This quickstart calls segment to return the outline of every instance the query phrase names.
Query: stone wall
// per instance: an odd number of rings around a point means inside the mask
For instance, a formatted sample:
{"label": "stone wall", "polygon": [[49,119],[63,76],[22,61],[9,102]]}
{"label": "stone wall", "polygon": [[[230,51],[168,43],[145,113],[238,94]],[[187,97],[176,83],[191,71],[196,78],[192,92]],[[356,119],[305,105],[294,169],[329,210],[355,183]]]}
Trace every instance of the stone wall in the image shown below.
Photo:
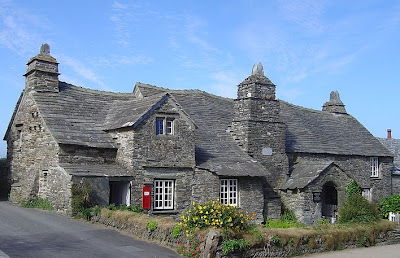
{"label": "stone wall", "polygon": [[330,182],[334,184],[338,194],[338,206],[344,202],[346,185],[349,179],[354,179],[365,189],[370,189],[371,197],[371,201],[377,203],[391,192],[391,158],[380,158],[380,178],[370,178],[370,162],[369,157],[355,156],[316,155],[300,154],[295,155],[291,154],[289,160],[293,163],[300,159],[318,161],[325,161],[329,160],[335,162],[327,170],[321,173],[319,177],[303,189],[288,190],[281,192],[281,197],[285,207],[294,211],[299,221],[308,225],[315,224],[322,216],[322,202],[313,202],[313,192],[322,193],[322,188],[325,183]]}
{"label": "stone wall", "polygon": [[[116,142],[118,146],[118,150],[116,156],[116,162],[126,167],[136,179],[132,182],[131,201],[133,205],[142,205],[142,187],[148,185],[153,187],[154,179],[168,179],[175,180],[175,201],[173,213],[180,211],[186,207],[191,201],[191,188],[190,183],[193,177],[195,162],[195,148],[194,127],[180,111],[174,102],[170,98],[150,116],[134,129],[122,129],[109,132],[111,136]],[[170,118],[174,119],[173,126],[174,135],[156,135],[156,118]]]}
{"label": "stone wall", "polygon": [[8,196],[10,189],[10,184],[8,176],[8,170],[6,165],[6,159],[4,158],[5,159],[0,159],[0,200],[8,198]]}
{"label": "stone wall", "polygon": [[[191,205],[192,198],[191,197],[191,182],[193,178],[193,170],[183,168],[179,169],[169,168],[146,168],[140,179],[144,186],[151,186],[151,195],[152,205],[149,211],[150,213],[159,214],[168,214],[175,215],[181,213]],[[154,210],[153,204],[154,198],[154,186],[153,184],[155,179],[162,180],[174,180],[174,206],[173,210]],[[135,200],[140,199],[140,202],[136,200],[136,204],[141,205],[141,198],[142,192],[141,193],[141,187],[139,188],[140,194],[140,198],[136,198]]]}
{"label": "stone wall", "polygon": [[71,197],[71,185],[72,187],[71,175],[67,174],[65,170],[57,165],[53,167],[49,167],[39,172],[39,187],[37,195],[38,196],[45,199],[48,199],[58,212],[70,215],[72,210],[70,205]]}
{"label": "stone wall", "polygon": [[400,194],[400,175],[392,175],[392,194]]}
{"label": "stone wall", "polygon": [[371,189],[372,197],[372,202],[378,202],[386,196],[391,194],[391,171],[393,158],[389,157],[379,157],[380,173],[379,178],[372,178],[371,176],[370,157],[358,156],[325,155],[321,154],[320,155],[310,154],[289,154],[289,159],[291,163],[296,161],[296,159],[301,158],[307,160],[311,160],[332,161],[351,178],[356,180],[362,187]]}
{"label": "stone wall", "polygon": [[[12,181],[10,196],[10,201],[15,202],[33,198],[38,195],[40,186],[39,182],[41,177],[46,172],[51,177],[57,173],[58,157],[59,147],[50,133],[43,120],[33,100],[29,94],[25,94],[22,100],[15,118],[7,137],[7,154],[9,158],[10,174]],[[64,209],[64,203],[51,203],[58,208]],[[61,178],[57,177],[50,180],[58,181]],[[60,195],[57,191],[54,191],[54,195]],[[57,200],[57,196],[54,197],[53,201]]]}
{"label": "stone wall", "polygon": [[109,198],[110,194],[109,179],[106,177],[94,177],[88,176],[82,177],[78,176],[74,176],[72,180],[73,184],[81,184],[87,182],[91,183],[90,184],[91,192],[90,197],[93,205],[98,205],[101,207],[105,207],[109,205]]}
{"label": "stone wall", "polygon": [[[247,211],[250,213],[255,213],[256,217],[256,222],[260,223],[264,221],[264,203],[263,180],[258,177],[253,178],[251,177],[238,177],[239,195],[239,207],[243,210]],[[220,179],[227,177],[220,177],[211,173],[207,171],[196,169],[193,180],[191,181],[192,191],[192,200],[196,202],[205,202],[211,200],[215,200],[219,198]]]}
{"label": "stone wall", "polygon": [[116,149],[92,148],[83,146],[71,145],[67,145],[63,144],[60,145],[59,160],[60,163],[73,163],[77,164],[88,163],[94,163],[98,164],[111,163],[115,162],[115,159],[117,151]]}
{"label": "stone wall", "polygon": [[238,86],[238,96],[235,101],[234,110],[234,116],[231,129],[231,134],[243,151],[256,159],[270,171],[271,177],[267,178],[269,184],[272,188],[276,188],[285,180],[288,169],[288,161],[285,150],[286,125],[281,121],[280,114],[280,105],[279,101],[275,99],[275,86],[265,76],[257,75],[251,75]]}
{"label": "stone wall", "polygon": [[332,182],[335,186],[338,196],[338,203],[339,205],[343,203],[345,199],[346,182],[351,178],[345,174],[341,169],[334,165],[331,165],[326,171],[322,172],[320,176],[306,187],[302,189],[289,190],[281,192],[282,201],[287,209],[294,211],[295,214],[298,221],[307,225],[315,225],[322,216],[322,210],[323,200],[319,200],[317,201],[313,200],[313,193],[322,193],[324,183]]}

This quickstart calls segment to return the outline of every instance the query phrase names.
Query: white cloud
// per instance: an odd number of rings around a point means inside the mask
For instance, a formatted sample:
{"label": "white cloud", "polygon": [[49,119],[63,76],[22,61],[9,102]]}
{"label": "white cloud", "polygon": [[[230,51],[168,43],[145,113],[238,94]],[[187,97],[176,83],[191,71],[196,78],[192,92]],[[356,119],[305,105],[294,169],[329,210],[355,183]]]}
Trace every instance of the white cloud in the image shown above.
{"label": "white cloud", "polygon": [[293,22],[303,28],[306,32],[314,34],[318,34],[324,32],[324,25],[322,22],[322,16],[325,10],[326,1],[320,0],[317,1],[313,0],[304,0],[300,1],[294,0],[279,0],[279,8],[284,18],[289,21]]}
{"label": "white cloud", "polygon": [[130,24],[132,20],[132,15],[129,6],[118,1],[114,1],[112,5],[112,13],[110,17],[109,16],[110,21],[114,24],[114,28],[116,40],[117,43],[121,45],[125,45],[126,46],[130,44],[132,36],[130,30]]}
{"label": "white cloud", "polygon": [[46,32],[49,28],[49,24],[47,20],[41,16],[30,13],[19,7],[11,1],[3,0],[0,3],[0,45],[1,45],[22,56],[32,52],[33,48],[39,51],[38,47],[44,42],[43,38],[41,34]]}
{"label": "white cloud", "polygon": [[237,86],[245,77],[246,76],[241,73],[240,73],[229,71],[221,71],[210,74],[210,78],[215,81],[213,82],[215,83],[211,83],[211,88],[213,92],[217,95],[219,95],[225,97],[236,98],[237,94]]}
{"label": "white cloud", "polygon": [[102,81],[100,77],[93,71],[89,68],[85,64],[78,60],[68,56],[61,56],[59,59],[63,65],[67,66],[74,72],[79,76],[100,86],[102,90],[110,90]]}

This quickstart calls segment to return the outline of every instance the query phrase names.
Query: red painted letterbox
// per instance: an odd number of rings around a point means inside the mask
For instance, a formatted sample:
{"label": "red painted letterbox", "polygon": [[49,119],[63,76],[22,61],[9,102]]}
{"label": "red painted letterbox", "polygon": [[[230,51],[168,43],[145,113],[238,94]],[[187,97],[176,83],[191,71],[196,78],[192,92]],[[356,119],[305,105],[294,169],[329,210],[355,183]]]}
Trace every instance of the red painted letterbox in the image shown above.
{"label": "red painted letterbox", "polygon": [[143,209],[151,209],[151,187],[149,186],[144,186],[142,192],[142,205]]}

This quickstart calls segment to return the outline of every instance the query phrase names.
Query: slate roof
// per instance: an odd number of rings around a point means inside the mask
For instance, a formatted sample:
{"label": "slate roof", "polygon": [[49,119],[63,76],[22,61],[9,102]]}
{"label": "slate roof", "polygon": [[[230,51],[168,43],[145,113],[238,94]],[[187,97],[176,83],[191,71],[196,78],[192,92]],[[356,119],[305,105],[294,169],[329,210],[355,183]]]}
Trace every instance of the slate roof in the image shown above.
{"label": "slate roof", "polygon": [[[136,97],[134,93],[116,93],[93,90],[79,87],[62,82],[59,84],[60,93],[34,93],[33,95],[41,114],[55,139],[58,143],[103,148],[116,148],[115,144],[106,130],[130,126],[134,126],[135,122],[143,118],[145,114],[171,93],[173,99],[177,101],[183,109],[194,122],[197,127],[195,138],[196,166],[224,176],[266,176],[271,175],[263,166],[243,152],[234,141],[227,130],[232,120],[233,100],[216,96],[197,90],[171,90],[149,86],[140,90],[146,93],[142,98]],[[137,84],[144,87],[146,84]]]}
{"label": "slate roof", "polygon": [[281,105],[281,119],[287,125],[286,136],[286,152],[318,153],[323,154],[352,155],[365,156],[393,156],[393,154],[389,151],[362,125],[353,117],[348,114],[336,114],[323,111],[314,110],[290,104],[284,101],[280,101]]}
{"label": "slate roof", "polygon": [[292,173],[288,181],[285,182],[281,187],[282,190],[292,189],[302,189],[319,177],[320,174],[333,164],[333,161],[316,161],[302,160],[298,163],[292,167]]}
{"label": "slate roof", "polygon": [[393,153],[394,157],[394,166],[392,170],[392,174],[396,175],[400,175],[400,139],[396,139],[392,138],[389,139],[385,138],[377,138],[387,149]]}
{"label": "slate roof", "polygon": [[234,101],[231,99],[220,97],[198,90],[170,90],[149,85],[143,84],[137,84],[141,92],[156,94],[167,91],[172,95],[193,120],[199,128],[195,132],[195,145],[196,167],[204,169],[213,172],[221,176],[233,176],[237,177],[244,176],[269,176],[270,174],[262,165],[243,152],[234,141],[227,129],[231,124],[233,116],[233,109]]}
{"label": "slate roof", "polygon": [[[196,166],[223,176],[267,176],[271,174],[264,167],[241,150],[231,136],[228,130],[233,117],[234,100],[217,96],[198,90],[171,90],[140,83],[137,83],[134,93],[116,93],[100,91],[83,88],[60,82],[59,87],[60,93],[33,93],[34,98],[47,125],[58,143],[81,145],[102,148],[116,148],[115,144],[106,130],[129,126],[133,126],[165,99],[168,94],[176,101],[194,122],[198,128],[195,132],[195,140]],[[281,120],[287,125],[286,136],[286,152],[296,152],[347,155],[376,156],[389,156],[393,155],[354,118],[346,114],[333,114],[328,112],[312,110],[281,101]]]}
{"label": "slate roof", "polygon": [[114,93],[94,90],[83,88],[60,82],[59,85],[59,93],[32,93],[41,114],[55,139],[58,143],[65,144],[81,145],[85,146],[103,148],[116,148],[114,143],[109,134],[102,130],[102,126],[110,108],[114,100],[121,100],[125,101],[134,98],[133,94],[125,93]]}
{"label": "slate roof", "polygon": [[76,176],[106,176],[110,177],[115,176],[127,176],[128,174],[126,170],[122,167],[116,164],[95,164],[97,163],[89,164],[77,164],[65,163],[61,163],[60,166],[65,169],[68,174]]}

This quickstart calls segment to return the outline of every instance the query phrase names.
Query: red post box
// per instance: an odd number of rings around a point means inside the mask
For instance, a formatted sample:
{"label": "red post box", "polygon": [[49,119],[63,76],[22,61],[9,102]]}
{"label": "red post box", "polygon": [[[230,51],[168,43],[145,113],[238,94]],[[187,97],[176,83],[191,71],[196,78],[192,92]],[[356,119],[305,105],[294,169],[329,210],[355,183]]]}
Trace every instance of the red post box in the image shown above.
{"label": "red post box", "polygon": [[142,205],[143,209],[147,209],[147,210],[151,209],[151,187],[149,186],[144,186],[142,192]]}

